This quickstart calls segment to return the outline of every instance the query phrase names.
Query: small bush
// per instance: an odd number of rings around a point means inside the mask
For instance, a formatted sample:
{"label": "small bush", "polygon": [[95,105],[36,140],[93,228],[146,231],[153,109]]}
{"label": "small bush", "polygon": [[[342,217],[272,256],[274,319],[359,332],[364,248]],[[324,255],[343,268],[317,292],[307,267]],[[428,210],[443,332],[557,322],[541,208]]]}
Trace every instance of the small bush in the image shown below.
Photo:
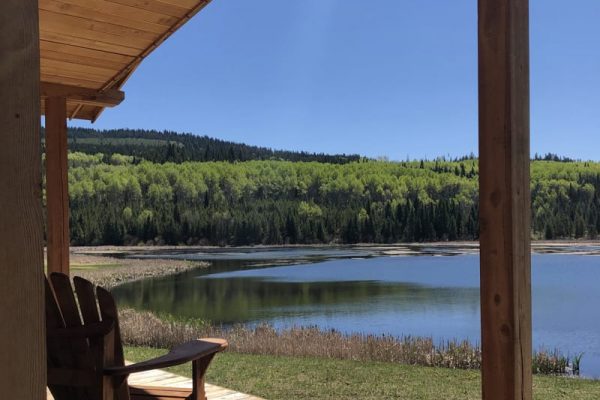
{"label": "small bush", "polygon": [[570,373],[574,375],[579,375],[579,366],[582,354],[576,355],[571,363],[569,357],[562,355],[558,350],[548,351],[543,349],[533,353],[532,363],[533,373],[549,375],[563,375],[567,373]]}

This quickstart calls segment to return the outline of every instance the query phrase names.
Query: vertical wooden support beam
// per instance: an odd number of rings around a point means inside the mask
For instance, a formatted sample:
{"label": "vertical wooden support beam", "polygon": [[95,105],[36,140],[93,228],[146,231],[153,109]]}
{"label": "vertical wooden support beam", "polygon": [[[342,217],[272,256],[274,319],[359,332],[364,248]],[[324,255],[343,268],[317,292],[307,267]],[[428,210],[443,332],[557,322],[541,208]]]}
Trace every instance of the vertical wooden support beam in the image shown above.
{"label": "vertical wooden support beam", "polygon": [[47,261],[48,273],[55,272],[60,272],[69,275],[69,246],[70,242],[69,229],[68,167],[67,152],[66,97],[48,97],[46,101],[46,130],[46,202],[47,224]]}
{"label": "vertical wooden support beam", "polygon": [[483,358],[482,375],[483,400],[532,399],[531,360],[532,353],[530,241],[530,218],[529,73],[529,55],[528,0],[479,0],[478,26],[479,46],[479,96],[480,232],[482,341]]}
{"label": "vertical wooden support beam", "polygon": [[46,377],[43,268],[43,230],[41,190],[41,145],[40,141],[39,52],[38,0],[1,0],[0,5],[0,218],[0,315],[2,319],[0,326],[0,398],[23,400],[40,400],[46,398],[45,384]]}

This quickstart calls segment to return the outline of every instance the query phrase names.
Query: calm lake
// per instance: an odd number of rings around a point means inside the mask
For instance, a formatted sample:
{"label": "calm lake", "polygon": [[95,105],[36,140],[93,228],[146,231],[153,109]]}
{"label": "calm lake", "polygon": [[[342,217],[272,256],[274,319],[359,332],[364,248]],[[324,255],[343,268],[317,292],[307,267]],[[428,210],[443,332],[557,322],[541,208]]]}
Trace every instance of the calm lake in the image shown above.
{"label": "calm lake", "polygon": [[[439,341],[457,338],[478,342],[480,337],[479,276],[479,255],[450,252],[438,248],[398,255],[368,249],[279,249],[253,249],[150,253],[139,257],[179,258],[211,261],[211,267],[189,271],[179,275],[130,283],[113,290],[119,305],[189,317],[208,319],[221,324],[247,323],[252,324],[265,322],[280,327],[307,325],[342,331],[381,334],[430,336]],[[600,258],[595,255],[567,254],[536,254],[532,255],[533,307],[533,336],[535,348],[559,349],[566,354],[584,353],[581,365],[581,375],[600,378]]]}

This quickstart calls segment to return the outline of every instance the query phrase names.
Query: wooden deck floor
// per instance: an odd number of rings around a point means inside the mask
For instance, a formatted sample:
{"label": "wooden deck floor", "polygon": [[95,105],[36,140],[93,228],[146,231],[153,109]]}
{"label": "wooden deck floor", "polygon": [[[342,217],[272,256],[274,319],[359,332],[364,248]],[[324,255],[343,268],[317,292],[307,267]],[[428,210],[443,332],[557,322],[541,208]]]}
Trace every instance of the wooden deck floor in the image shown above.
{"label": "wooden deck floor", "polygon": [[[160,386],[184,388],[192,388],[192,383],[191,379],[170,373],[163,370],[154,370],[130,375],[128,379],[129,384],[135,386]],[[207,383],[205,386],[207,398],[209,400],[264,400],[258,397],[242,393],[229,389]],[[54,400],[48,391],[48,400]]]}

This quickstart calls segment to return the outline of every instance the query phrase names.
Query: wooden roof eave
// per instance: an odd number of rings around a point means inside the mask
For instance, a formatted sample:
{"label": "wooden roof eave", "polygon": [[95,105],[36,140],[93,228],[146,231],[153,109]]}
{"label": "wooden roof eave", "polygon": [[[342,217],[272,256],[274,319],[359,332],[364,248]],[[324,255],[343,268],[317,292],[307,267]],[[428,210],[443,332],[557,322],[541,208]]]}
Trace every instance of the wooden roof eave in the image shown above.
{"label": "wooden roof eave", "polygon": [[[108,53],[112,56],[121,57],[127,60],[122,67],[117,69],[104,81],[95,84],[91,83],[103,73],[110,70],[104,63],[98,63],[100,68],[92,69],[96,66],[89,62],[82,66],[81,71],[77,71],[78,64],[65,64],[70,67],[68,71],[57,70],[57,66],[52,64],[52,72],[57,78],[53,81],[44,81],[44,57],[42,53],[42,88],[53,89],[63,85],[61,90],[41,90],[42,103],[52,93],[65,94],[68,104],[67,117],[71,119],[86,119],[92,122],[96,121],[106,107],[113,107],[119,104],[124,98],[124,94],[121,90],[123,86],[143,60],[175,32],[208,4],[210,0],[165,1],[157,2],[153,0],[143,3],[133,0],[110,2],[110,7],[120,7],[125,8],[129,11],[136,7],[148,7],[143,11],[156,14],[154,9],[147,11],[155,4],[164,7],[173,7],[179,10],[186,10],[176,19],[167,15],[169,21],[175,21],[170,26],[164,26],[165,30],[136,54],[121,55],[117,52],[111,53],[106,50],[105,45],[99,42],[98,48],[83,48],[83,50],[97,52],[101,54]],[[57,14],[54,3],[58,3],[70,18],[77,18],[67,12],[76,8],[83,9],[89,14],[93,7],[101,7],[106,0],[84,0],[75,4],[70,0],[40,0],[40,10],[45,7],[45,12]],[[60,46],[73,46],[81,50],[80,43],[69,43],[70,36],[67,29],[67,34],[62,36],[54,34],[47,39],[50,44]],[[75,85],[67,79],[63,82],[61,77],[77,72],[77,78],[87,77],[84,72],[91,69],[90,81],[80,85]],[[44,41],[44,20],[40,21],[41,40]],[[95,22],[92,14],[89,20],[83,20]],[[120,32],[128,27],[120,26]],[[51,65],[52,60],[47,60],[46,64]],[[127,38],[123,37],[123,42],[127,44]],[[95,28],[95,24],[90,24],[91,29]],[[61,66],[61,60],[55,63]],[[94,87],[80,87],[85,85]]]}
{"label": "wooden roof eave", "polygon": [[[187,13],[175,24],[170,28],[131,62],[129,66],[114,77],[111,81],[114,88],[121,89],[144,59],[149,55],[182,26],[190,20],[195,15],[203,9],[212,0],[201,0],[198,4]],[[100,115],[105,109],[100,107],[91,122],[95,122]],[[109,88],[110,82],[107,85]]]}

